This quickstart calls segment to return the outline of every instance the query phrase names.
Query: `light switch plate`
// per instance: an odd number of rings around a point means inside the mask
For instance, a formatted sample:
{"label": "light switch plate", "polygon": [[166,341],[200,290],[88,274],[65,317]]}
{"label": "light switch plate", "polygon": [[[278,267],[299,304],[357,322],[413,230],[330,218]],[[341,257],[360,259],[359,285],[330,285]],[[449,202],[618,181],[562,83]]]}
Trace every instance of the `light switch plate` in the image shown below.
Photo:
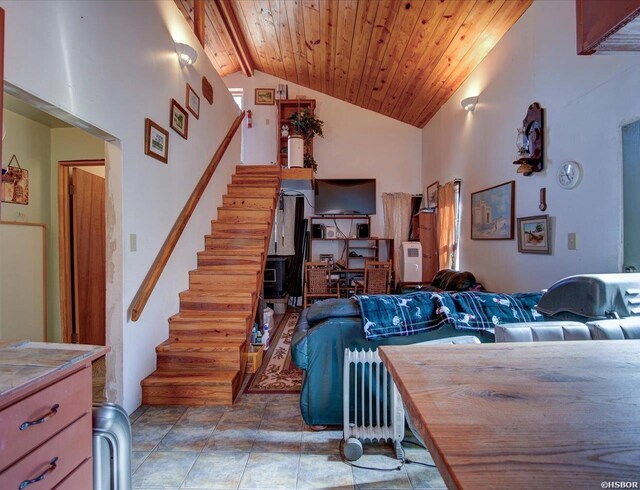
{"label": "light switch plate", "polygon": [[137,250],[137,235],[135,234],[131,234],[129,235],[130,247],[130,251],[132,252],[136,252]]}
{"label": "light switch plate", "polygon": [[577,237],[576,233],[569,233],[568,236],[568,250],[576,250],[577,248]]}

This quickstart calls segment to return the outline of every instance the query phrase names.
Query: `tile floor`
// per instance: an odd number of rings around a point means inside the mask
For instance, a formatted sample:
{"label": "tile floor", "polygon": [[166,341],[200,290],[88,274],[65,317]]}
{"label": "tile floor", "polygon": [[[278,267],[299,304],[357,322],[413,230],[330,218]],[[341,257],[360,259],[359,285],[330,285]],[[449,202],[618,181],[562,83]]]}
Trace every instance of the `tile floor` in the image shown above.
{"label": "tile floor", "polygon": [[[303,424],[298,405],[298,395],[245,395],[232,407],[141,407],[131,415],[133,435],[133,456],[132,465],[134,489],[347,489],[444,489],[445,485],[436,469],[413,464],[404,466],[400,471],[383,472],[353,468],[340,461],[339,446],[342,433],[337,427],[320,432],[312,431]],[[356,464],[394,469],[398,464],[389,445],[365,445],[365,454]],[[407,459],[432,463],[428,451],[406,444]]]}

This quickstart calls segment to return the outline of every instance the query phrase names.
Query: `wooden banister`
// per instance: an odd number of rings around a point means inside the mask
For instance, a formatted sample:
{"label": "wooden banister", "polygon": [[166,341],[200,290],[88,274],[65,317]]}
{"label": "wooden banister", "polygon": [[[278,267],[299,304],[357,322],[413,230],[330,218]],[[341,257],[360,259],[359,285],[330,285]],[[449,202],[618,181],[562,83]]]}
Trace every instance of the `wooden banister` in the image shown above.
{"label": "wooden banister", "polygon": [[245,115],[244,110],[233,122],[227,134],[220,144],[217,150],[194,189],[168,235],[131,304],[129,311],[133,322],[138,320],[178,241],[206,188],[212,176],[233,138]]}

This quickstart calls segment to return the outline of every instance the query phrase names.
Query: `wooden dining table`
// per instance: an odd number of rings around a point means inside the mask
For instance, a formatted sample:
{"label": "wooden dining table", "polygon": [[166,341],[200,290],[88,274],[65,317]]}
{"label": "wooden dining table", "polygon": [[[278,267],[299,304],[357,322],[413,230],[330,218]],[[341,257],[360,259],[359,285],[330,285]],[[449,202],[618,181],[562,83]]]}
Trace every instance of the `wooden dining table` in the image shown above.
{"label": "wooden dining table", "polygon": [[637,488],[640,484],[640,340],[591,341],[449,345],[381,346],[380,354],[400,391],[405,407],[426,444],[446,484],[449,489],[546,489]]}

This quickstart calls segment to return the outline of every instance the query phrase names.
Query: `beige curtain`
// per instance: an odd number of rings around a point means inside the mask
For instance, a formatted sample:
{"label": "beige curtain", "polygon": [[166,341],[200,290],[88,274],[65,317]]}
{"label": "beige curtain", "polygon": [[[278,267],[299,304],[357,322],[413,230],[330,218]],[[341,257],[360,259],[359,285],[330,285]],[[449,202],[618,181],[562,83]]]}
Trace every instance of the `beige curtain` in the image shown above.
{"label": "beige curtain", "polygon": [[456,241],[457,213],[457,206],[454,182],[448,182],[439,188],[438,193],[437,235],[438,245],[438,261],[439,269],[452,269],[456,267],[455,254],[457,245]]}
{"label": "beige curtain", "polygon": [[401,243],[409,239],[409,232],[411,216],[411,194],[405,193],[383,193],[382,198],[383,202],[384,222],[384,238],[394,238],[394,253],[393,260],[394,268],[397,268],[400,263]]}
{"label": "beige curtain", "polygon": [[295,218],[296,196],[283,196],[283,209],[277,209],[272,238],[270,243],[268,255],[295,255],[295,249],[294,237],[295,231]]}

